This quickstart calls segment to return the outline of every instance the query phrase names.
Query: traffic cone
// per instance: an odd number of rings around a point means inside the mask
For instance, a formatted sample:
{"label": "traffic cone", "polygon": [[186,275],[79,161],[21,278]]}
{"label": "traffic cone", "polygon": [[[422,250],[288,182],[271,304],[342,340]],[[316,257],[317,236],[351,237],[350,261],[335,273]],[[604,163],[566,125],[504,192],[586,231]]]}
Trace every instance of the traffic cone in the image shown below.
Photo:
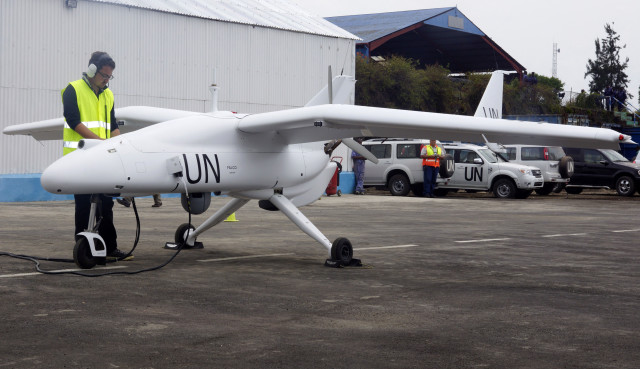
{"label": "traffic cone", "polygon": [[226,222],[238,222],[238,221],[235,216],[235,213],[233,213],[225,220],[223,221]]}

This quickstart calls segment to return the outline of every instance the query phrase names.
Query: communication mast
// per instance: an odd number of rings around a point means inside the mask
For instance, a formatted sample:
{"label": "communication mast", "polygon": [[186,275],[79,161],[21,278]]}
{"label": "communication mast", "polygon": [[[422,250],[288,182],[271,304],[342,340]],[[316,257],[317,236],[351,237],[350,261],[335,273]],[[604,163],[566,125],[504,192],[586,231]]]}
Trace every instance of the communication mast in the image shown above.
{"label": "communication mast", "polygon": [[553,52],[552,71],[552,77],[557,78],[557,55],[560,51],[560,49],[558,47],[557,43],[553,43]]}

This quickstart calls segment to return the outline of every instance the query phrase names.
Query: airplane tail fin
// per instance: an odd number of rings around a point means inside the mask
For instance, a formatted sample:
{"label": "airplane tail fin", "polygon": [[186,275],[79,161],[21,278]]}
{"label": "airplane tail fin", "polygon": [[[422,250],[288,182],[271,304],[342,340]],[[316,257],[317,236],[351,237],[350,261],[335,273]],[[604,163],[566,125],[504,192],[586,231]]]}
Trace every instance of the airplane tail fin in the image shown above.
{"label": "airplane tail fin", "polygon": [[333,77],[325,87],[319,92],[305,105],[306,107],[327,104],[354,104],[355,88],[355,77],[341,75],[339,76]]}
{"label": "airplane tail fin", "polygon": [[502,119],[503,89],[504,71],[497,70],[493,72],[490,80],[482,97],[474,116],[477,117],[482,117]]}

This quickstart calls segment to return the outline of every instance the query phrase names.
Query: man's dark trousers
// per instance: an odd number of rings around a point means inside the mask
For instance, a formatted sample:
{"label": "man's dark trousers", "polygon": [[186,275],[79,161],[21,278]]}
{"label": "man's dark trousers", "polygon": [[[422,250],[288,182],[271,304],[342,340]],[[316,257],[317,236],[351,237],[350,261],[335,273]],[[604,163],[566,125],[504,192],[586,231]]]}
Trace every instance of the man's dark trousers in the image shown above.
{"label": "man's dark trousers", "polygon": [[423,168],[424,179],[423,188],[423,196],[432,196],[435,188],[439,167],[433,166],[428,166],[424,165]]}

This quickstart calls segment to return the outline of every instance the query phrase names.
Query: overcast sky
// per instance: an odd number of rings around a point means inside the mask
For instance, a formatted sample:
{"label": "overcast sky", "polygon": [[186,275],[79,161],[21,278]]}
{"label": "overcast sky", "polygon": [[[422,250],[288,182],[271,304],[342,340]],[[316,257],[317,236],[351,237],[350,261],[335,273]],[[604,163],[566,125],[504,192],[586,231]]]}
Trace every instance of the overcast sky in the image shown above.
{"label": "overcast sky", "polygon": [[565,89],[574,91],[587,90],[589,80],[584,78],[588,59],[595,59],[595,38],[605,39],[604,25],[609,22],[621,37],[620,45],[627,45],[621,52],[621,59],[630,58],[627,71],[630,82],[626,89],[634,95],[633,103],[637,108],[640,79],[640,0],[538,0],[534,1],[516,0],[329,0],[290,0],[310,12],[325,17],[447,7],[457,6],[460,11],[529,71],[548,76],[552,76],[553,42],[557,42],[559,50],[557,68],[559,77],[565,84]]}

